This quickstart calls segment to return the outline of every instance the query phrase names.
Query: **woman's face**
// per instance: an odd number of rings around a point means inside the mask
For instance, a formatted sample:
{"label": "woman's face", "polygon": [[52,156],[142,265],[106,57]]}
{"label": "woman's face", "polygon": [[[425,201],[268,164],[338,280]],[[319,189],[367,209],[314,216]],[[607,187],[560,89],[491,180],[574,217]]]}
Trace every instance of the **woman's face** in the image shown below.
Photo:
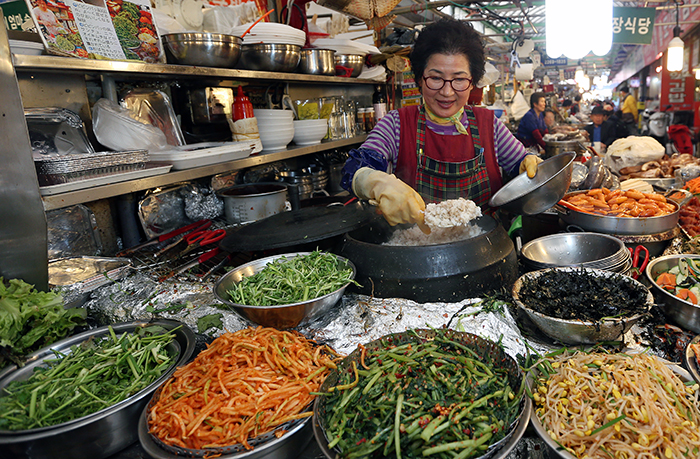
{"label": "woman's face", "polygon": [[544,112],[544,111],[546,108],[546,100],[543,96],[542,98],[540,98],[533,108],[535,108],[535,111],[538,113]]}
{"label": "woman's face", "polygon": [[[434,114],[440,117],[447,118],[457,113],[460,109],[466,105],[472,86],[467,90],[459,92],[454,91],[450,83],[446,82],[440,90],[432,90],[425,85],[425,80],[421,79],[418,83],[420,87],[425,103]],[[438,77],[447,80],[451,80],[457,78],[471,78],[471,74],[468,59],[462,54],[449,55],[443,54],[434,54],[428,59],[423,77]]]}

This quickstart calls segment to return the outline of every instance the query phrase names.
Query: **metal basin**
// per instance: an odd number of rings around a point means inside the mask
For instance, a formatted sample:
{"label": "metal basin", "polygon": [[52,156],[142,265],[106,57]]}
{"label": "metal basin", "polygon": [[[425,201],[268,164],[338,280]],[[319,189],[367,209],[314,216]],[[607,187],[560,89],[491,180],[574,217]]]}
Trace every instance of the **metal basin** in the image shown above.
{"label": "metal basin", "polygon": [[700,259],[700,255],[691,255],[681,254],[675,255],[661,256],[651,261],[647,266],[645,272],[657,301],[662,304],[664,313],[676,323],[684,328],[700,333],[700,307],[690,302],[681,299],[658,286],[655,281],[659,274],[667,271],[671,268],[678,265],[679,260],[683,258]]}
{"label": "metal basin", "polygon": [[[24,431],[0,431],[0,458],[55,459],[101,459],[112,455],[136,441],[138,437],[137,426],[139,416],[147,404],[153,392],[174,372],[176,367],[182,365],[189,360],[195,349],[195,335],[189,327],[177,321],[160,319],[151,321],[141,321],[111,325],[116,334],[134,331],[137,327],[157,325],[169,330],[182,327],[175,331],[176,339],[180,352],[171,368],[144,390],[125,400],[99,412],[68,422],[54,426]],[[40,366],[45,359],[51,359],[55,357],[53,350],[65,352],[72,346],[92,338],[107,335],[108,327],[100,327],[60,341],[31,355],[28,359],[26,365],[20,369],[14,366],[6,368],[0,373],[0,390],[13,380],[26,379],[36,367]]]}
{"label": "metal basin", "polygon": [[[233,269],[218,280],[214,287],[214,294],[218,300],[227,305],[240,316],[256,324],[281,329],[293,328],[304,322],[320,316],[332,308],[341,298],[349,283],[336,290],[324,296],[299,303],[273,306],[255,306],[238,304],[230,301],[228,291],[233,288],[245,277],[251,276],[263,270],[268,263],[283,257],[290,258],[309,254],[309,252],[299,252],[272,256],[250,262]],[[352,268],[352,280],[356,274],[356,268],[352,262],[342,257],[337,257],[339,265]]]}
{"label": "metal basin", "polygon": [[242,38],[236,36],[212,33],[175,33],[162,35],[162,39],[166,56],[167,62],[173,64],[228,68],[235,67],[241,55]]}
{"label": "metal basin", "polygon": [[[335,74],[339,76],[354,77],[358,77],[361,73],[365,58],[365,55],[340,55],[336,54],[334,58],[335,60]],[[351,73],[348,75],[348,70]]]}
{"label": "metal basin", "polygon": [[293,72],[298,66],[301,56],[301,47],[297,45],[287,44],[243,44],[239,67],[249,70],[280,72]]}
{"label": "metal basin", "polygon": [[542,268],[555,267],[578,266],[582,265],[593,268],[607,269],[624,261],[629,257],[629,253],[622,241],[614,236],[596,233],[578,232],[580,233],[560,233],[542,237],[529,242],[522,247],[521,254],[524,261]]}
{"label": "metal basin", "polygon": [[571,140],[569,141],[545,141],[545,150],[544,156],[548,158],[568,152],[571,152],[579,154],[585,153],[587,150],[585,146],[580,141],[576,140]]}
{"label": "metal basin", "polygon": [[307,48],[300,51],[300,59],[297,72],[307,74],[335,76],[335,60],[334,62],[335,51],[330,49],[312,48]]}
{"label": "metal basin", "polygon": [[[676,210],[670,214],[654,217],[620,217],[601,215],[577,211],[561,205],[556,205],[555,208],[563,221],[570,225],[574,225],[588,231],[619,235],[648,235],[664,233],[674,229],[678,223],[679,219],[679,207],[677,203],[668,199],[668,203],[675,206]],[[574,195],[588,192],[584,190],[566,194],[564,199]]]}
{"label": "metal basin", "polygon": [[[553,269],[561,271],[578,272],[583,268],[562,267],[530,272],[520,277],[515,283],[512,290],[514,301],[520,310],[526,314],[544,334],[552,338],[568,344],[592,344],[604,341],[613,341],[626,332],[633,325],[640,320],[644,313],[636,314],[632,316],[594,321],[572,320],[562,319],[540,313],[530,308],[521,301],[519,294],[525,280],[534,280]],[[646,301],[647,311],[654,303],[654,298],[645,286],[630,277],[609,271],[594,269],[584,268],[587,272],[597,276],[604,277],[616,282],[631,283],[637,288],[647,291]]]}
{"label": "metal basin", "polygon": [[548,159],[539,164],[537,174],[531,180],[526,173],[522,173],[507,183],[492,196],[489,202],[490,207],[499,207],[516,214],[527,215],[533,215],[541,213],[555,205],[565,194],[571,182],[575,153],[568,152]]}

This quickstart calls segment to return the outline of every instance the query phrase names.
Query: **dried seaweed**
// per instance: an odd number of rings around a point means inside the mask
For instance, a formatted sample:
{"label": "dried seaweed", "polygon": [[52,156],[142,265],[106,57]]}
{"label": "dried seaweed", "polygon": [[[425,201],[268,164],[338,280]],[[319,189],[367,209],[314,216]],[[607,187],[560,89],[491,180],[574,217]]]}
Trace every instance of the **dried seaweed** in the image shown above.
{"label": "dried seaweed", "polygon": [[598,321],[604,318],[626,317],[646,311],[647,290],[626,280],[620,275],[609,277],[601,277],[582,269],[570,271],[551,270],[535,278],[524,279],[519,295],[522,302],[531,309],[549,316],[570,320]]}

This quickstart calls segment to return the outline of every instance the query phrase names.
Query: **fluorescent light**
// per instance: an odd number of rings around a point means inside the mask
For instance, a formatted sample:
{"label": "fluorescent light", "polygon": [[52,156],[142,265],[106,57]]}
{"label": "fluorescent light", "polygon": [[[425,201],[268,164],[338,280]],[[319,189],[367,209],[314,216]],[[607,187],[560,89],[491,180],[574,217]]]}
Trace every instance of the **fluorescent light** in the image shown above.
{"label": "fluorescent light", "polygon": [[[612,0],[546,0],[545,4],[546,28],[546,53],[553,58],[557,58],[563,55],[573,59],[579,59],[591,52],[600,56],[607,54],[611,50],[612,40],[612,16],[613,4]],[[591,24],[595,24],[595,32],[591,33]],[[585,37],[585,39],[572,39],[572,37]]]}
{"label": "fluorescent light", "polygon": [[680,37],[676,36],[670,41],[668,48],[667,55],[667,69],[670,71],[680,71],[683,69],[684,49],[684,43]]}

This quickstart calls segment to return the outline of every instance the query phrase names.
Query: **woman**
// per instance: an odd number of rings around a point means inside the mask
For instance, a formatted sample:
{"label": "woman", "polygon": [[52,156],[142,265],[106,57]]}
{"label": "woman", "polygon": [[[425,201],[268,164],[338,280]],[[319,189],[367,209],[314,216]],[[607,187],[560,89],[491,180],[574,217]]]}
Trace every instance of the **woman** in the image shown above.
{"label": "woman", "polygon": [[466,106],[471,90],[484,74],[485,63],[484,50],[478,34],[468,25],[452,19],[443,19],[426,27],[418,36],[411,55],[411,64],[424,101],[423,105],[407,107],[389,112],[378,124],[358,150],[352,150],[343,170],[342,187],[361,198],[375,202],[389,224],[418,223],[425,233],[430,231],[423,223],[425,201],[434,202],[465,197],[483,207],[503,183],[500,168],[511,176],[527,170],[529,176],[534,178],[540,158],[527,154],[523,146],[488,109]]}
{"label": "woman", "polygon": [[526,148],[538,146],[544,150],[546,145],[543,136],[549,132],[545,122],[544,113],[546,106],[546,101],[544,93],[533,93],[530,99],[531,109],[524,115],[519,124],[518,128],[517,137],[523,144]]}
{"label": "woman", "polygon": [[32,9],[38,23],[44,27],[52,39],[61,33],[65,33],[65,30],[53,12],[49,10],[45,0],[36,0],[36,6]]}

